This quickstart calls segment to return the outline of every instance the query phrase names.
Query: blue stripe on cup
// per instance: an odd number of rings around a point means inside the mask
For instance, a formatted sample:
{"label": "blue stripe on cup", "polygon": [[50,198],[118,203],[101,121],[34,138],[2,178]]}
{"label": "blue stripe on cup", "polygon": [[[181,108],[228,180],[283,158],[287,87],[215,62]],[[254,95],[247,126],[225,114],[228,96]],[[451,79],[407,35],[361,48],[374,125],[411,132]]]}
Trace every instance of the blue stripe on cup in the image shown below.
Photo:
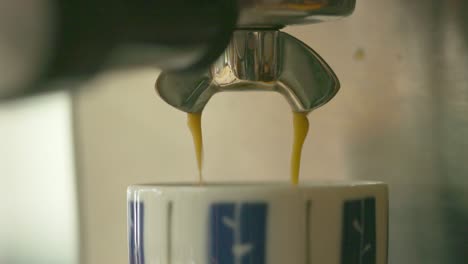
{"label": "blue stripe on cup", "polygon": [[129,264],[144,264],[144,241],[143,237],[144,231],[144,204],[141,202],[135,202],[131,201],[133,202],[129,202],[128,208],[129,234]]}
{"label": "blue stripe on cup", "polygon": [[376,217],[375,198],[365,198],[363,199],[345,201],[343,209],[342,244],[341,264],[376,264]]}
{"label": "blue stripe on cup", "polygon": [[209,230],[210,244],[209,250],[210,264],[265,264],[266,233],[267,207],[267,203],[216,203],[211,206],[210,211],[210,226]]}

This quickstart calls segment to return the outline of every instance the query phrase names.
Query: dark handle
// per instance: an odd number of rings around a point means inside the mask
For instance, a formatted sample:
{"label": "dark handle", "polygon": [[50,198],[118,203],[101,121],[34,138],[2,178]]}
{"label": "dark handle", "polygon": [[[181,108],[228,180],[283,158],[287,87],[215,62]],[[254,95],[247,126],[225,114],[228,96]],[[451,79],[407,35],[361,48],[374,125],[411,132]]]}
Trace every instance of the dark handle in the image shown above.
{"label": "dark handle", "polygon": [[223,51],[227,45],[237,22],[238,9],[236,0],[67,0],[53,0],[54,17],[52,41],[53,45],[49,50],[42,51],[50,56],[46,60],[35,66],[38,73],[26,87],[15,87],[8,97],[16,97],[50,89],[49,81],[67,78],[86,78],[93,75],[106,65],[117,61],[117,66],[154,66],[163,70],[176,71],[186,71],[210,65]]}

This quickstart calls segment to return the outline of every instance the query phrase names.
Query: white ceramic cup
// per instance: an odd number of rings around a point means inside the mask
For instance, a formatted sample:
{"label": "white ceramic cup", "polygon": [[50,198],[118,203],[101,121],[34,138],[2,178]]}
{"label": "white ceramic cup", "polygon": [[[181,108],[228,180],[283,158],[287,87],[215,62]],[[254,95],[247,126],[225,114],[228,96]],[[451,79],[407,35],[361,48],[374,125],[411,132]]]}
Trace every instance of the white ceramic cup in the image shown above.
{"label": "white ceramic cup", "polygon": [[388,193],[386,184],[371,182],[348,182],[346,183],[306,183],[296,187],[286,184],[219,184],[197,185],[137,185],[128,187],[128,221],[130,264],[136,264],[383,264],[387,264],[388,208]]}

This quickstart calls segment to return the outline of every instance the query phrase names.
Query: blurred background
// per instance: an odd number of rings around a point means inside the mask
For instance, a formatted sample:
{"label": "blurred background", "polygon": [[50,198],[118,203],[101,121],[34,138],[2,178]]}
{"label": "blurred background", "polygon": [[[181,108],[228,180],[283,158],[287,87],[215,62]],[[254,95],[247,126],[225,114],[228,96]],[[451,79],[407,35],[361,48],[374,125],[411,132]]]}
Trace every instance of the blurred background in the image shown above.
{"label": "blurred background", "polygon": [[[386,181],[390,187],[390,234],[389,263],[462,264],[468,258],[468,2],[461,0],[440,1],[432,0],[358,0],[355,14],[343,20],[315,25],[287,27],[285,31],[300,39],[317,51],[331,66],[341,81],[342,89],[332,101],[309,115],[311,128],[303,153],[301,180],[328,179],[360,179]],[[80,83],[80,89],[48,93],[0,104],[0,264],[40,263],[127,264],[126,214],[126,187],[131,184],[143,183],[196,181],[197,173],[194,153],[185,114],[166,105],[154,92],[154,84],[159,72],[152,68],[135,68],[131,70],[108,70],[88,81]],[[288,104],[280,95],[265,93],[224,93],[215,96],[208,105],[203,116],[205,151],[204,175],[207,181],[288,180],[290,154],[292,138],[292,118]]]}

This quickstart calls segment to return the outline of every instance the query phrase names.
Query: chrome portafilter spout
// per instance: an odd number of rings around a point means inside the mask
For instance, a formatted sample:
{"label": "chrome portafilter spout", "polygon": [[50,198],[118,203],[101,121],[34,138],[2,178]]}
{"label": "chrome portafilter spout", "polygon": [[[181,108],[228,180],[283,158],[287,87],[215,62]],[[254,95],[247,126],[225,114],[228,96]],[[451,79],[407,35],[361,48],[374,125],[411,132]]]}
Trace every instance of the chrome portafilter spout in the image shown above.
{"label": "chrome portafilter spout", "polygon": [[289,103],[293,111],[293,119],[294,137],[291,155],[291,183],[295,185],[299,184],[299,176],[302,148],[309,129],[308,113],[332,99],[339,89],[340,85],[336,76],[324,60],[315,51],[297,39],[277,29],[289,24],[310,23],[322,21],[324,17],[349,15],[354,9],[355,0],[244,0],[239,2],[245,4],[245,8],[241,9],[238,24],[238,29],[233,32],[230,42],[219,58],[208,67],[201,68],[191,72],[162,72],[156,83],[156,89],[161,98],[174,107],[188,113],[187,123],[192,133],[197,159],[200,181],[202,181],[203,140],[201,128],[201,113],[212,96],[218,92],[227,91],[269,91],[281,93]]}
{"label": "chrome portafilter spout", "polygon": [[285,97],[295,112],[308,112],[328,102],[339,90],[339,82],[332,70],[319,55],[299,40],[283,32],[272,30],[236,30],[233,35],[231,42],[220,58],[209,68],[191,73],[178,73],[162,72],[156,83],[157,90],[161,98],[171,105],[183,111],[191,113],[201,112],[209,100],[215,93],[225,91],[252,91],[256,90],[278,92]]}
{"label": "chrome portafilter spout", "polygon": [[156,83],[156,89],[161,98],[174,107],[188,113],[201,113],[209,100],[215,93],[225,91],[251,91],[255,90],[279,92],[287,99],[294,112],[309,112],[331,100],[339,89],[340,85],[338,79],[332,70],[327,64],[315,51],[299,40],[285,33],[277,30],[285,25],[321,22],[330,17],[342,17],[352,13],[355,6],[355,0],[286,0],[280,1],[263,0],[259,1],[242,1],[238,24],[238,29],[234,31],[230,42],[219,58],[210,66],[190,72],[162,72]]}

